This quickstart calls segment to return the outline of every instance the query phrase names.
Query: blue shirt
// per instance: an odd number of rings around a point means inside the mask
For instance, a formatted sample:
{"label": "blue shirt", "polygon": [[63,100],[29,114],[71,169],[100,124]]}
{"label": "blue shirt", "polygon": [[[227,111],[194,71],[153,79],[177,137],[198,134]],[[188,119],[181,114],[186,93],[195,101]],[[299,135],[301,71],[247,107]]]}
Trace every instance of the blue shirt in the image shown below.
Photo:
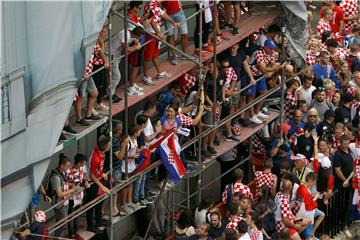
{"label": "blue shirt", "polygon": [[[314,72],[315,78],[321,79],[325,79],[329,78],[330,79],[336,84],[336,88],[339,89],[341,88],[340,82],[337,77],[332,66],[323,66],[325,67],[319,66],[321,65],[317,63],[312,65]],[[328,68],[330,68],[330,75],[328,72]]]}
{"label": "blue shirt", "polygon": [[40,195],[38,191],[36,191],[33,196],[32,199],[31,203],[33,208],[34,207],[35,207],[39,205],[40,201]]}
{"label": "blue shirt", "polygon": [[289,131],[288,130],[288,135],[289,137],[296,133],[297,130],[301,128],[303,129],[305,125],[305,123],[302,119],[301,122],[297,125],[296,126],[292,117],[288,122],[288,123],[291,127]]}

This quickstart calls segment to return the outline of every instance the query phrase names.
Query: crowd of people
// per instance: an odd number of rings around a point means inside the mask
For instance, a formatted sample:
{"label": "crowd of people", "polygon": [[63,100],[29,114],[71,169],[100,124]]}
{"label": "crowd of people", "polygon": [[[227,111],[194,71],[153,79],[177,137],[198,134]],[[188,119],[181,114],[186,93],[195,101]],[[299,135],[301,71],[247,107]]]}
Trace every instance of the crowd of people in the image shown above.
{"label": "crowd of people", "polygon": [[[254,175],[253,189],[244,183],[244,169],[236,168],[231,175],[227,174],[222,180],[222,202],[226,209],[226,214],[213,207],[215,203],[204,198],[195,211],[183,209],[176,225],[174,239],[249,239],[253,240],[272,239],[315,239],[321,234],[316,231],[327,216],[324,211],[332,200],[334,194],[344,195],[345,209],[339,209],[338,224],[343,225],[346,236],[351,237],[349,226],[360,218],[359,180],[360,176],[360,61],[358,7],[356,0],[344,0],[338,5],[333,0],[326,0],[320,11],[320,19],[315,32],[309,23],[309,38],[306,54],[306,68],[280,59],[282,44],[280,27],[274,24],[249,36],[218,55],[216,63],[211,59],[204,62],[200,79],[193,69],[171,83],[169,87],[150,99],[131,121],[127,137],[123,133],[123,127],[121,121],[114,121],[112,139],[106,134],[100,136],[89,158],[83,154],[77,154],[72,162],[65,154],[60,154],[58,167],[50,173],[49,179],[44,182],[33,200],[33,206],[38,205],[41,194],[48,203],[54,204],[55,218],[59,221],[83,205],[92,201],[100,195],[111,193],[110,181],[113,188],[135,174],[139,175],[135,182],[114,195],[113,213],[108,212],[109,202],[100,203],[86,212],[87,230],[97,233],[102,232],[109,223],[109,216],[122,217],[153,203],[155,194],[149,190],[150,174],[156,177],[170,188],[176,180],[167,178],[167,170],[163,165],[151,173],[142,173],[148,163],[142,159],[148,154],[151,163],[162,158],[154,146],[155,142],[170,132],[175,135],[175,142],[184,143],[201,131],[232,114],[242,106],[250,103],[257,97],[263,95],[289,78],[283,88],[271,95],[279,98],[284,91],[283,123],[276,121],[268,123],[269,110],[262,100],[237,118],[224,124],[223,128],[211,132],[202,138],[201,155],[203,159],[217,156],[216,146],[223,141],[240,142],[241,128],[265,125],[251,138],[252,154],[263,160]],[[124,97],[114,94],[121,77],[119,64],[126,47],[128,51],[129,75],[128,96],[144,96],[144,89],[136,84],[141,65],[143,69],[143,81],[144,85],[154,86],[158,79],[170,78],[171,74],[163,71],[159,58],[160,38],[175,46],[175,27],[179,32],[182,52],[186,52],[188,48],[188,28],[180,0],[170,1],[151,0],[146,2],[130,0],[128,12],[129,20],[128,31],[123,30],[112,37],[110,57],[106,56],[108,25],[103,27],[86,68],[75,105],[77,125],[88,126],[89,122],[100,119],[99,111],[108,110],[105,99],[117,104]],[[195,48],[194,57],[207,59],[207,53],[213,53],[210,41],[222,42],[228,39],[221,32],[223,28],[231,28],[233,35],[239,34],[241,5],[240,1],[228,1],[209,5],[209,1],[198,1],[195,8],[205,7],[202,19],[197,15],[194,38]],[[235,147],[218,158],[222,174],[236,165],[243,150]],[[79,224],[78,218],[68,223],[66,235],[64,225],[55,231],[56,237],[75,237]],[[188,148],[177,156],[188,173],[194,166],[186,160],[195,159],[197,152]],[[175,50],[171,50],[169,57],[171,64],[175,65],[183,59]],[[220,4],[224,4],[225,22],[221,24],[217,11]],[[84,118],[81,111],[82,100],[87,95],[87,110]],[[155,65],[157,76],[152,78],[149,74],[150,61]],[[308,1],[309,17],[310,21],[316,8]],[[76,134],[67,122],[63,132]],[[202,44],[199,40],[200,21],[202,26]],[[210,37],[210,29],[216,30],[217,36]],[[112,173],[108,175],[110,168],[110,153],[112,157]],[[166,35],[161,25],[165,23]],[[300,70],[304,74],[296,75]]]}

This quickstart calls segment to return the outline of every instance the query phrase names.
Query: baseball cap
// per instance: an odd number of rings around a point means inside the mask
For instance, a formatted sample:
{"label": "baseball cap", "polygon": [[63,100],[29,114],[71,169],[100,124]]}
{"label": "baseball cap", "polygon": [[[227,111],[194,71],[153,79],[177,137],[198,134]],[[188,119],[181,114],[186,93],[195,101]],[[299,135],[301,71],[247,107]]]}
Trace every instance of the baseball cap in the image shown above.
{"label": "baseball cap", "polygon": [[268,39],[264,42],[264,46],[270,48],[271,49],[275,49],[277,47],[273,40],[272,39]]}
{"label": "baseball cap", "polygon": [[289,158],[292,160],[298,160],[305,161],[306,159],[306,157],[302,154],[299,153],[297,154],[294,156],[294,155]]}
{"label": "baseball cap", "polygon": [[324,116],[325,117],[335,117],[335,112],[333,110],[329,109],[325,111]]}

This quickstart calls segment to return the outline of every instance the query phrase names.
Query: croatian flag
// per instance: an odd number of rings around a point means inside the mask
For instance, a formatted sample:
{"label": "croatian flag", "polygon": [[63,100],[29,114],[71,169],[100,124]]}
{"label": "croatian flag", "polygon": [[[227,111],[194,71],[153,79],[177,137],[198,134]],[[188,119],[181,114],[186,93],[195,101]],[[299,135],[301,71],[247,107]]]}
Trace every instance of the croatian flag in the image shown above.
{"label": "croatian flag", "polygon": [[176,183],[177,182],[186,174],[186,170],[181,159],[180,158],[180,154],[181,148],[178,142],[175,138],[174,133],[171,133],[169,136],[164,139],[158,148],[158,153],[159,153],[163,163],[167,170],[170,176],[170,179]]}

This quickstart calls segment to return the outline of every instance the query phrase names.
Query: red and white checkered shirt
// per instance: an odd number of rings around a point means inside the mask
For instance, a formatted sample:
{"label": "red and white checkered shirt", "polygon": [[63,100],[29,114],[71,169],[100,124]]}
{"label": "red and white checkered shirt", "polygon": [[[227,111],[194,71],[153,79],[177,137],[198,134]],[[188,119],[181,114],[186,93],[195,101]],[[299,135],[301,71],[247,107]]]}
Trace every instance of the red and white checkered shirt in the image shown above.
{"label": "red and white checkered shirt", "polygon": [[181,76],[178,80],[179,82],[182,87],[181,92],[184,95],[186,95],[189,89],[193,87],[196,83],[196,78],[194,74],[185,73],[185,74]]}
{"label": "red and white checkered shirt", "polygon": [[260,192],[261,187],[265,185],[272,189],[275,183],[276,177],[275,175],[270,172],[269,173],[265,173],[262,171],[256,171],[255,174],[255,185],[256,191],[255,195],[255,199],[256,201],[258,197]]}
{"label": "red and white checkered shirt", "polygon": [[264,74],[260,69],[259,65],[262,64],[263,64],[266,66],[276,59],[275,58],[273,54],[268,54],[262,49],[258,49],[255,54],[256,64],[252,65],[251,68],[251,69],[253,76],[261,76]]}
{"label": "red and white checkered shirt", "polygon": [[285,120],[292,116],[293,116],[294,112],[296,108],[297,102],[295,97],[292,93],[288,91],[287,94],[285,101]]}
{"label": "red and white checkered shirt", "polygon": [[190,117],[182,113],[180,113],[177,115],[178,117],[181,121],[184,127],[185,126],[192,126],[193,124],[193,119]]}
{"label": "red and white checkered shirt", "polygon": [[320,51],[327,51],[327,47],[325,43],[320,43]]}
{"label": "red and white checkered shirt", "polygon": [[[233,193],[239,192],[245,197],[251,198],[253,201],[253,196],[251,192],[249,187],[248,186],[243,184],[244,183],[236,183],[234,184],[233,185]],[[227,194],[229,185],[226,185],[225,189],[222,195],[222,199],[223,203],[227,203]]]}
{"label": "red and white checkered shirt", "polygon": [[333,149],[334,153],[340,146],[340,137],[335,136],[335,134],[332,135],[332,140],[331,149]]}
{"label": "red and white checkered shirt", "polygon": [[[151,11],[153,15],[151,19],[152,22],[156,24],[156,26],[158,29],[159,32],[161,28],[161,16],[165,13],[163,9],[161,8],[159,3],[155,0],[149,0],[145,6],[144,10],[144,14],[149,14],[150,12]],[[151,26],[151,23],[148,27],[148,31],[149,29],[151,32],[155,32],[154,31]]]}
{"label": "red and white checkered shirt", "polygon": [[232,218],[229,218],[229,221],[226,227],[226,228],[230,228],[236,230],[237,232],[237,227],[239,222],[243,220],[245,220],[245,219],[239,216],[236,216]]}
{"label": "red and white checkered shirt", "polygon": [[318,25],[317,26],[317,37],[321,40],[323,33],[327,31],[332,31],[330,24],[327,22],[319,21]]}
{"label": "red and white checkered shirt", "polygon": [[229,90],[231,86],[232,82],[237,81],[237,75],[233,67],[229,67],[226,69],[225,76],[225,81],[224,83],[222,79],[221,78],[220,83],[221,85],[225,84],[226,91],[227,90]]}
{"label": "red and white checkered shirt", "polygon": [[350,93],[354,98],[355,96],[355,95],[357,88],[355,86],[351,86],[347,88],[347,92]]}
{"label": "red and white checkered shirt", "polygon": [[262,240],[263,238],[262,233],[259,229],[255,227],[255,228],[250,229],[250,239],[253,240]]}
{"label": "red and white checkered shirt", "polygon": [[91,56],[86,67],[85,72],[86,75],[91,75],[94,65],[103,65],[104,63],[103,59],[100,57],[99,52],[101,49],[99,43],[96,43],[95,47],[94,48]]}
{"label": "red and white checkered shirt", "polygon": [[[358,1],[356,0],[343,0],[339,5],[339,7],[343,10],[344,14],[344,17],[347,18],[355,15],[358,14],[359,9],[358,8]],[[356,22],[356,20],[352,20],[350,21],[346,21],[344,27],[345,33],[346,33],[350,32],[351,28]]]}
{"label": "red and white checkered shirt", "polygon": [[292,213],[291,208],[290,201],[288,196],[281,192],[278,192],[275,197],[275,205],[276,207],[275,212],[275,216],[276,230],[279,231],[283,230],[285,227],[285,226],[282,220],[283,218],[287,218],[291,221],[293,222],[295,218],[294,214]]}
{"label": "red and white checkered shirt", "polygon": [[314,63],[315,65],[316,59],[316,53],[314,53],[310,50],[306,50],[306,64],[309,66],[313,65]]}

